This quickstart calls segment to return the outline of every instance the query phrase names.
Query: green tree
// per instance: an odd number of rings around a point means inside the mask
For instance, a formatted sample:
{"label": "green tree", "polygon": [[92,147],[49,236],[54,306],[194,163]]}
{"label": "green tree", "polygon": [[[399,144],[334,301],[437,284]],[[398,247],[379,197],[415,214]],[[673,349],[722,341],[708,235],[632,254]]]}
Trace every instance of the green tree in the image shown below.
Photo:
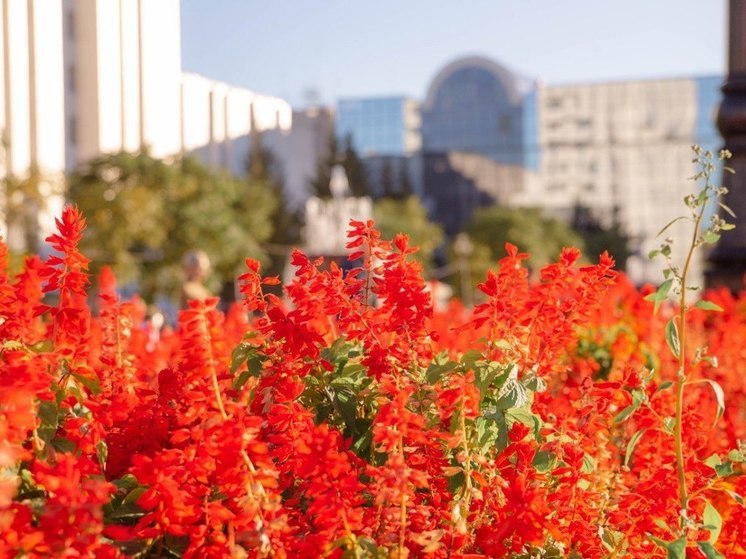
{"label": "green tree", "polygon": [[477,279],[483,277],[482,267],[488,267],[505,254],[504,246],[508,242],[515,244],[520,250],[531,254],[528,263],[532,268],[537,269],[557,258],[562,248],[572,246],[584,249],[583,239],[567,224],[557,219],[544,216],[540,210],[532,208],[508,208],[493,206],[478,209],[466,230],[475,246],[480,245],[488,248],[491,262],[485,263],[477,263],[474,275]]}
{"label": "green tree", "polygon": [[4,196],[4,218],[7,226],[8,238],[4,240],[9,244],[9,249],[20,251],[15,256],[20,257],[20,252],[35,254],[41,250],[42,233],[39,223],[39,214],[48,211],[48,200],[54,196],[61,196],[65,188],[61,179],[42,174],[37,167],[32,166],[24,176],[8,175],[2,180]]}
{"label": "green tree", "polygon": [[317,163],[315,176],[311,179],[310,183],[313,195],[323,199],[328,199],[332,196],[329,187],[331,178],[332,168],[340,162],[338,151],[338,144],[336,136],[333,131],[328,140],[326,153]]}
{"label": "green tree", "polygon": [[412,180],[409,171],[407,159],[401,159],[399,163],[397,176],[398,188],[398,195],[404,198],[414,195],[414,190]]}
{"label": "green tree", "polygon": [[380,175],[381,195],[384,198],[394,198],[398,197],[398,189],[396,185],[391,161],[389,158],[385,158],[382,163]]}
{"label": "green tree", "polygon": [[585,248],[584,253],[588,259],[593,260],[606,250],[615,260],[617,269],[624,271],[627,259],[631,256],[630,239],[623,231],[615,214],[611,227],[607,228],[603,227],[588,208],[579,204],[575,206],[572,224],[573,230],[583,238]]}
{"label": "green tree", "polygon": [[248,160],[248,175],[250,181],[266,184],[273,193],[277,202],[275,210],[272,214],[273,231],[266,248],[270,261],[269,266],[265,268],[265,275],[282,275],[291,247],[300,245],[301,238],[302,215],[300,211],[290,209],[285,191],[282,170],[273,153],[262,144],[261,132],[252,133],[251,149]]}
{"label": "green tree", "polygon": [[374,201],[374,219],[384,238],[391,238],[398,233],[409,234],[411,246],[417,246],[421,249],[414,256],[427,268],[431,267],[434,251],[444,242],[444,234],[442,228],[429,220],[426,210],[417,197],[412,196],[402,199],[384,198]]}
{"label": "green tree", "polygon": [[371,191],[367,169],[364,163],[358,155],[353,146],[351,135],[348,134],[345,139],[341,162],[347,175],[351,194],[356,197],[371,196]]}
{"label": "green tree", "polygon": [[122,280],[137,282],[146,300],[151,300],[157,292],[175,296],[181,281],[181,259],[188,250],[202,249],[210,256],[216,285],[232,280],[246,256],[266,258],[261,244],[273,234],[271,217],[276,205],[275,197],[267,185],[257,181],[237,179],[225,173],[211,171],[193,159],[186,158],[173,164],[168,164],[145,153],[133,154],[120,153],[100,157],[73,174],[69,181],[69,196],[82,210],[88,221],[88,228],[81,247],[92,259],[92,269],[94,273],[103,265],[111,265]]}

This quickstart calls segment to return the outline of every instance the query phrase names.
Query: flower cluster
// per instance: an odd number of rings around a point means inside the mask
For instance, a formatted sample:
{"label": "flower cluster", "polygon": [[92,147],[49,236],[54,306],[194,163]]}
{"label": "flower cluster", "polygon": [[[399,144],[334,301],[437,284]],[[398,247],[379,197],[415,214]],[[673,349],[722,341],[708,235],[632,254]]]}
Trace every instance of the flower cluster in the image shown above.
{"label": "flower cluster", "polygon": [[18,276],[8,276],[7,249],[0,244],[0,557],[369,558],[536,558],[746,557],[746,383],[746,299],[719,290],[706,296],[722,313],[690,312],[689,335],[708,355],[694,355],[684,405],[683,454],[689,501],[681,510],[673,432],[677,361],[667,348],[666,323],[678,309],[665,301],[656,315],[651,302],[613,269],[613,260],[605,253],[595,265],[579,266],[579,252],[568,248],[532,282],[523,262],[527,256],[511,245],[481,287],[482,298],[472,311],[455,302],[445,313],[433,311],[429,289],[405,236],[383,241],[371,222],[352,222],[347,243],[357,267],[350,271],[296,251],[291,258],[297,272],[280,298],[263,290],[279,280],[262,277],[258,262],[250,261],[240,279],[243,302],[224,314],[217,310],[217,300],[194,302],[180,314],[178,327],[153,335],[140,300],[120,301],[112,272],[105,270],[98,279],[96,300],[88,299],[87,259],[76,249],[86,223],[74,207],[66,207],[50,242],[55,253],[44,262],[31,256]]}

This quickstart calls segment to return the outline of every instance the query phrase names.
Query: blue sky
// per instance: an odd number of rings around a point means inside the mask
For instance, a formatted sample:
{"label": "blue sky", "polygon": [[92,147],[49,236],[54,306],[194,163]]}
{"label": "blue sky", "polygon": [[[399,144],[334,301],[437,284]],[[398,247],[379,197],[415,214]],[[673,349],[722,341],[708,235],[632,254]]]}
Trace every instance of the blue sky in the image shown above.
{"label": "blue sky", "polygon": [[182,61],[183,69],[264,93],[281,96],[297,106],[303,105],[306,90],[315,89],[325,103],[334,103],[339,97],[404,94],[423,99],[429,82],[444,64],[464,54],[485,55],[524,75],[552,84],[576,83],[639,78],[724,74],[726,66],[726,0],[713,0],[411,0],[182,0]]}

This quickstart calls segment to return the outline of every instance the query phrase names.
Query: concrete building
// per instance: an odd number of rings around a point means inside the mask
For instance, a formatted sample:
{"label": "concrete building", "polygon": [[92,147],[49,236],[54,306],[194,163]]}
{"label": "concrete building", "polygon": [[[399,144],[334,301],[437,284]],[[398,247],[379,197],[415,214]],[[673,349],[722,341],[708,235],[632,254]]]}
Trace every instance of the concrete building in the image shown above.
{"label": "concrete building", "polygon": [[[593,217],[608,226],[616,222],[631,239],[635,255],[625,264],[634,282],[659,281],[663,262],[650,262],[646,255],[661,243],[655,236],[667,222],[684,212],[683,197],[697,187],[686,178],[693,174],[691,145],[695,143],[716,152],[721,142],[714,124],[721,80],[718,76],[573,85],[546,86],[521,77],[500,65],[479,57],[467,57],[448,64],[435,76],[422,105],[423,169],[423,194],[434,217],[444,225],[448,234],[456,234],[469,220],[476,207],[493,204],[542,208],[548,214],[570,220],[577,206],[585,207]],[[666,234],[674,239],[674,258],[681,256],[689,241],[685,222],[676,223]],[[692,275],[700,277],[703,263],[698,260]]]}
{"label": "concrete building", "polygon": [[184,73],[181,77],[180,123],[181,129],[180,151],[185,155],[195,155],[206,164],[215,168],[222,168],[238,175],[245,174],[250,148],[250,138],[252,130],[263,131],[272,130],[289,131],[293,120],[291,105],[281,99],[264,95],[192,74]]}
{"label": "concrete building", "polygon": [[29,239],[46,235],[53,227],[63,201],[64,173],[101,154],[147,149],[155,157],[164,158],[197,153],[207,164],[243,173],[252,125],[261,130],[290,128],[292,117],[291,107],[283,100],[185,73],[181,71],[180,0],[0,0],[0,125],[3,141],[0,175],[6,179],[0,202],[2,213],[0,232],[15,250],[29,248]]}
{"label": "concrete building", "polygon": [[179,0],[160,0],[156,2],[137,0],[63,0],[65,44],[66,116],[68,129],[67,148],[67,169],[72,170],[80,163],[103,153],[137,150],[146,146],[155,157],[165,157],[179,153],[181,146],[181,120],[180,99],[181,77],[180,9]]}
{"label": "concrete building", "polygon": [[[576,206],[586,207],[602,224],[609,226],[615,219],[633,242],[635,254],[627,263],[628,274],[636,281],[659,281],[664,262],[649,261],[647,254],[662,242],[655,237],[662,227],[674,218],[684,213],[683,198],[698,186],[686,179],[693,174],[691,145],[698,143],[709,149],[717,149],[719,141],[712,116],[717,105],[719,78],[694,79],[665,79],[592,84],[538,87],[537,92],[537,110],[539,165],[537,180],[524,182],[525,190],[510,199],[511,205],[540,207],[553,215],[570,219]],[[691,233],[686,222],[678,222],[665,233],[674,239],[674,260],[683,258]],[[703,263],[699,260],[693,270],[693,276],[701,277]]]}
{"label": "concrete building", "polygon": [[[1,6],[0,74],[0,125],[3,151],[0,165],[5,182],[1,205],[3,215],[1,232],[12,248],[23,248],[28,228],[45,233],[54,225],[51,216],[60,209],[62,202],[61,192],[65,159],[63,67],[62,62],[62,8],[56,0],[3,0]],[[37,190],[38,196],[24,197],[21,190]]]}
{"label": "concrete building", "polygon": [[290,105],[282,100],[181,71],[180,0],[64,0],[65,18],[66,114],[68,127],[67,150],[67,168],[70,172],[81,163],[101,154],[147,148],[153,156],[163,158],[184,154],[197,154],[206,164],[243,173],[252,121],[260,129],[289,128],[292,118]]}
{"label": "concrete building", "polygon": [[330,138],[334,131],[334,115],[331,110],[319,107],[314,107],[292,113],[292,128],[277,127],[262,134],[263,145],[273,153],[282,172],[282,180],[288,205],[292,210],[299,210],[303,208],[306,201],[312,194],[310,185],[317,171],[317,165],[326,156]]}

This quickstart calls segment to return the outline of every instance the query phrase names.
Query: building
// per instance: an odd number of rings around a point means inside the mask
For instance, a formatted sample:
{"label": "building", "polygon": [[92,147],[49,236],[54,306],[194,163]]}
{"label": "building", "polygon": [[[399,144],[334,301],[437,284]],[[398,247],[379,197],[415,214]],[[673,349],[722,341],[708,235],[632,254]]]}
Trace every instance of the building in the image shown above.
{"label": "building", "polygon": [[[587,208],[596,219],[609,227],[615,220],[634,243],[635,254],[627,263],[627,271],[636,282],[659,281],[664,262],[648,260],[647,255],[662,242],[656,236],[663,226],[676,217],[685,213],[683,197],[698,187],[686,178],[693,174],[691,145],[700,144],[709,149],[717,150],[719,137],[715,130],[713,117],[719,98],[719,77],[698,78],[647,80],[606,83],[539,87],[536,94],[539,162],[537,180],[526,182],[524,191],[511,198],[510,205],[537,206],[556,216],[570,219],[576,206]],[[685,255],[691,233],[689,222],[677,222],[665,234],[674,239],[674,260],[679,262]],[[701,277],[702,261],[698,259],[692,271],[694,277]]]}
{"label": "building", "polygon": [[[720,97],[718,76],[571,85],[543,85],[523,77],[494,62],[478,57],[467,57],[446,65],[433,79],[422,106],[422,191],[434,218],[441,222],[450,235],[461,230],[477,207],[490,204],[537,207],[554,216],[570,220],[579,206],[604,225],[617,224],[631,239],[635,255],[626,263],[629,275],[637,282],[660,280],[663,263],[648,261],[647,254],[661,243],[655,236],[665,224],[684,212],[683,197],[697,187],[686,178],[693,174],[691,144],[697,144],[716,152],[721,142],[713,121]],[[680,257],[688,245],[690,233],[683,222],[677,222],[666,234],[674,239],[674,258]],[[702,261],[694,265],[693,276],[701,277]]]}
{"label": "building", "polygon": [[282,100],[181,71],[180,0],[64,0],[65,57],[67,140],[67,170],[72,171],[81,163],[101,154],[146,148],[154,157],[165,158],[178,155],[196,155],[209,165],[239,173],[244,171],[252,123],[260,130],[291,127],[291,106]]}
{"label": "building", "polygon": [[251,130],[290,129],[292,118],[291,106],[283,100],[181,72],[180,0],[0,0],[1,55],[0,60],[0,126],[3,136],[3,155],[0,164],[5,183],[0,204],[2,215],[0,232],[17,251],[28,248],[30,238],[44,236],[52,230],[64,198],[64,174],[97,156],[108,153],[146,149],[155,157],[164,158],[194,154],[210,165],[241,173],[245,167]]}
{"label": "building", "polygon": [[523,191],[537,160],[536,153],[529,148],[535,142],[534,83],[499,64],[481,57],[466,57],[447,64],[433,79],[422,106],[422,191],[427,206],[449,235],[454,235],[468,223],[477,207],[493,204],[508,205],[512,197]]}
{"label": "building", "polygon": [[300,210],[311,195],[311,182],[316,175],[319,162],[326,156],[330,138],[334,132],[334,114],[330,109],[319,107],[311,107],[306,109],[292,112],[292,128],[277,127],[264,133],[262,137],[262,143],[274,156],[281,171],[281,177],[288,207],[292,210]]}
{"label": "building", "polygon": [[480,154],[494,161],[510,165],[526,166],[524,143],[528,133],[524,125],[524,107],[531,107],[523,101],[533,87],[532,82],[520,76],[501,65],[482,57],[467,57],[455,61],[445,66],[432,81],[422,106],[422,140],[424,153],[443,153],[453,151],[461,151]]}
{"label": "building", "polygon": [[[54,224],[51,216],[59,212],[62,202],[62,184],[65,165],[65,135],[62,40],[62,9],[59,3],[47,0],[3,0],[1,6],[0,75],[0,128],[2,132],[2,155],[0,165],[5,184],[0,202],[2,213],[0,232],[11,248],[20,249],[27,243],[27,228],[49,230]],[[36,190],[40,196],[24,196],[23,191]]]}
{"label": "building", "polygon": [[196,156],[211,167],[225,169],[236,175],[243,175],[247,169],[252,131],[280,130],[289,131],[292,121],[292,110],[289,104],[282,99],[257,93],[193,74],[183,73],[180,77],[180,128],[181,134],[179,154]]}
{"label": "building", "polygon": [[384,156],[406,157],[418,152],[421,146],[419,109],[417,101],[403,97],[383,97],[376,98],[341,99],[338,103],[335,129],[337,137],[341,142],[349,137],[355,150],[361,157]]}

